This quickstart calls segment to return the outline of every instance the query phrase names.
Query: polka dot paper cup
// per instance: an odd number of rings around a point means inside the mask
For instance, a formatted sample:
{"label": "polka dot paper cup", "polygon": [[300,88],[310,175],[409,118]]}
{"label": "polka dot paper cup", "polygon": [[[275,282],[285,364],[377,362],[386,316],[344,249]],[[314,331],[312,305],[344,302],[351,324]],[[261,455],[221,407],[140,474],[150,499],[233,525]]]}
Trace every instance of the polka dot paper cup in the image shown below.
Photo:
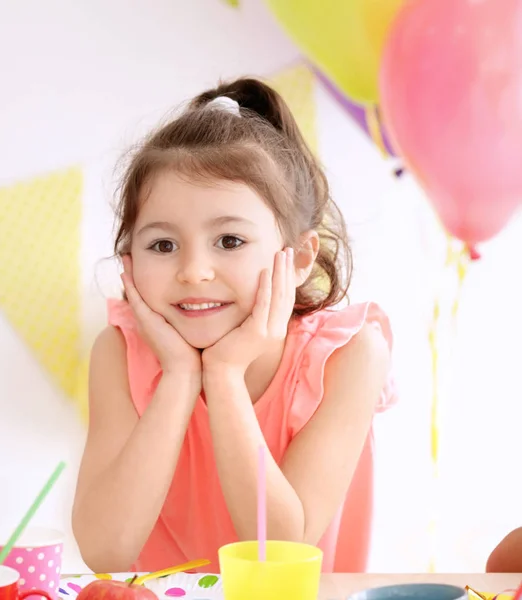
{"label": "polka dot paper cup", "polygon": [[19,585],[20,590],[42,589],[48,592],[53,598],[57,598],[61,570],[63,546],[63,534],[55,530],[44,528],[31,528],[24,532],[5,560],[4,564],[17,570],[20,574]]}

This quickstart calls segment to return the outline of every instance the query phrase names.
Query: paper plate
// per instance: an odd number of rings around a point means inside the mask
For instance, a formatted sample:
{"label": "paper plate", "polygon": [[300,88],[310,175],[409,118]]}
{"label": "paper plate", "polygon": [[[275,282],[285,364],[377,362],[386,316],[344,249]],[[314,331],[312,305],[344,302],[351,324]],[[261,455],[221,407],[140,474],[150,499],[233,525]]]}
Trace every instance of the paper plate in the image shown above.
{"label": "paper plate", "polygon": [[88,574],[75,576],[63,577],[61,578],[59,587],[57,592],[58,596],[61,600],[74,600],[82,589],[90,583],[99,579],[113,579],[117,581],[130,581],[135,575],[135,573],[121,573],[113,575],[107,574],[100,575]]}
{"label": "paper plate", "polygon": [[152,590],[161,599],[166,599],[181,598],[184,600],[217,600],[223,598],[222,584],[219,576],[212,574],[202,574],[178,573],[158,579],[146,581],[143,585]]}
{"label": "paper plate", "polygon": [[[221,580],[218,575],[208,574],[177,573],[172,575],[153,580],[146,581],[143,585],[154,592],[160,600],[170,600],[177,598],[184,600],[221,600],[223,596]],[[116,574],[96,575],[85,575],[62,578],[58,592],[59,600],[75,600],[80,591],[90,583],[98,579],[111,579],[117,581],[129,581],[137,574],[133,573],[120,573]]]}

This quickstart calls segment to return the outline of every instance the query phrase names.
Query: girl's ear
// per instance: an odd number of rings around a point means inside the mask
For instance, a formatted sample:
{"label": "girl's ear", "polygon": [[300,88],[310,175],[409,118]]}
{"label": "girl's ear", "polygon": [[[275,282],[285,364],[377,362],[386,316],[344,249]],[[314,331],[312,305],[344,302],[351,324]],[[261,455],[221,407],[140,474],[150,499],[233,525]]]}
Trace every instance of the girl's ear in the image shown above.
{"label": "girl's ear", "polygon": [[302,285],[308,278],[311,272],[318,253],[319,252],[320,242],[318,234],[315,230],[310,230],[300,235],[299,245],[295,252],[295,258],[294,263],[295,267],[296,285],[298,287]]}

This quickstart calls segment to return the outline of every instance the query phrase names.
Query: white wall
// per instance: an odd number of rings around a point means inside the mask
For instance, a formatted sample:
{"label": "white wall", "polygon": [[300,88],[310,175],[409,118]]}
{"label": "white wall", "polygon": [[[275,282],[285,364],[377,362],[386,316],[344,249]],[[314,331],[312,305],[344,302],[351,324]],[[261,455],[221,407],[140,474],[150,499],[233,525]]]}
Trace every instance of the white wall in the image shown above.
{"label": "white wall", "polygon": [[[395,336],[395,370],[400,390],[401,404],[377,420],[379,453],[375,539],[371,569],[377,571],[424,571],[434,551],[439,571],[475,572],[483,570],[488,554],[508,531],[521,525],[522,485],[517,478],[520,453],[519,421],[522,414],[522,389],[520,385],[522,317],[522,282],[519,263],[522,252],[522,215],[518,214],[502,234],[481,248],[484,257],[471,265],[463,287],[457,321],[453,324],[449,313],[456,295],[455,269],[444,270],[446,242],[425,199],[410,176],[397,180],[391,176],[391,165],[380,160],[377,152],[351,125],[328,97],[320,95],[322,150],[335,194],[343,207],[354,243],[355,271],[352,300],[373,298],[384,306],[391,317]],[[434,300],[440,295],[442,312],[440,337],[441,411],[440,478],[435,484],[430,459],[431,358],[428,337]],[[426,538],[426,522],[436,510],[437,534],[435,549],[431,549],[432,538]]]}
{"label": "white wall", "polygon": [[[118,288],[113,266],[98,262],[111,252],[111,214],[108,205],[114,185],[113,165],[124,149],[169,109],[222,78],[245,74],[269,75],[298,58],[296,49],[279,30],[260,0],[243,0],[241,11],[234,11],[218,0],[83,1],[27,0],[4,8],[0,28],[0,55],[3,59],[0,116],[0,185],[73,164],[82,164],[86,176],[82,230],[82,291],[86,349],[104,322],[104,297]],[[384,571],[425,570],[429,553],[425,532],[430,500],[431,473],[429,459],[429,412],[431,372],[427,334],[435,292],[440,284],[445,305],[450,305],[454,288],[451,276],[441,276],[445,245],[427,204],[409,176],[398,181],[391,176],[392,165],[386,162],[329,97],[321,88],[317,92],[321,153],[329,172],[336,198],[346,214],[354,244],[356,264],[352,300],[372,298],[382,303],[392,318],[396,339],[396,372],[401,391],[401,405],[378,420],[379,461],[375,543],[371,568]],[[519,450],[516,428],[522,397],[519,380],[522,288],[518,263],[522,248],[522,222],[518,221],[484,249],[484,259],[473,266],[463,293],[457,333],[443,331],[443,346],[454,350],[445,363],[443,438],[440,481],[438,566],[440,570],[480,571],[498,536],[519,523],[522,489],[516,478]],[[70,534],[69,515],[74,483],[85,431],[69,401],[57,392],[0,312],[0,488],[9,492],[0,495],[0,529],[11,529],[60,458],[68,461],[70,467],[34,521],[67,530],[66,572],[83,568]]]}

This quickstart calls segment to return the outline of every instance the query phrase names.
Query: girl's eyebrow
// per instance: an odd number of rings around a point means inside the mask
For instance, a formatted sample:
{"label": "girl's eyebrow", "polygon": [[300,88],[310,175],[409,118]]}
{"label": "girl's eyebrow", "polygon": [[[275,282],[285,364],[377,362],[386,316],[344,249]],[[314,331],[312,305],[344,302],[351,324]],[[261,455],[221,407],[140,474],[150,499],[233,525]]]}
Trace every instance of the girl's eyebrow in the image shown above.
{"label": "girl's eyebrow", "polygon": [[160,229],[168,232],[176,230],[176,226],[171,223],[164,221],[155,221],[157,222],[152,222],[145,225],[135,234],[139,236],[150,230],[156,229]]}
{"label": "girl's eyebrow", "polygon": [[254,222],[246,218],[234,215],[225,215],[216,217],[205,222],[205,225],[210,227],[214,226],[218,226],[230,224],[244,224],[253,226],[257,225]]}
{"label": "girl's eyebrow", "polygon": [[[239,224],[255,226],[254,222],[243,217],[231,215],[225,215],[213,218],[205,222],[205,226],[210,228],[213,227],[231,224]],[[179,229],[175,224],[167,221],[155,221],[145,225],[138,231],[136,235],[139,236],[152,229],[158,229],[169,232],[175,232]]]}

